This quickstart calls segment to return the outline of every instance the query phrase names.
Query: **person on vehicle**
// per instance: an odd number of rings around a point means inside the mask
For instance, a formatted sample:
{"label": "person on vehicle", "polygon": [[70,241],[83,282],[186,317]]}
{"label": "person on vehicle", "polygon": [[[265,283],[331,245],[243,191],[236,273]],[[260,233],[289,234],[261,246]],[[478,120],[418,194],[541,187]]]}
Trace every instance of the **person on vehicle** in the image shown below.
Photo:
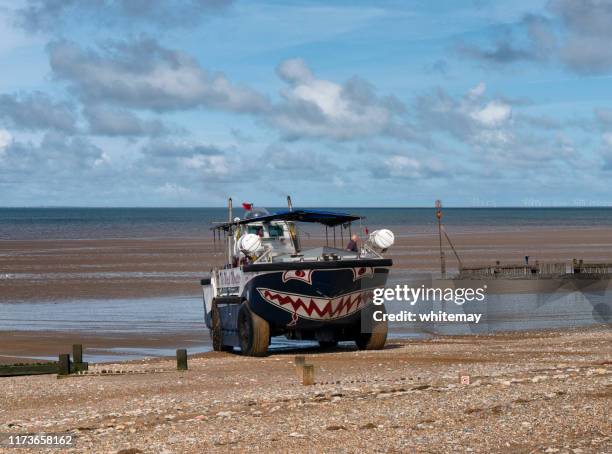
{"label": "person on vehicle", "polygon": [[358,252],[358,244],[357,246],[358,236],[355,234],[354,233],[351,237],[351,238],[346,247],[346,250],[353,252]]}

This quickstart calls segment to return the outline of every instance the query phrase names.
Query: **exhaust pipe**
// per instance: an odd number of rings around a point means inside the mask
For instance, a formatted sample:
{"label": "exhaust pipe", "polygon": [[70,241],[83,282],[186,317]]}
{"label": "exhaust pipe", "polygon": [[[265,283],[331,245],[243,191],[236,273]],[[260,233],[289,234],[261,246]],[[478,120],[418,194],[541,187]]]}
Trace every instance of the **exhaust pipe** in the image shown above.
{"label": "exhaust pipe", "polygon": [[293,209],[291,197],[288,194],[287,199],[287,203],[289,211],[292,211]]}

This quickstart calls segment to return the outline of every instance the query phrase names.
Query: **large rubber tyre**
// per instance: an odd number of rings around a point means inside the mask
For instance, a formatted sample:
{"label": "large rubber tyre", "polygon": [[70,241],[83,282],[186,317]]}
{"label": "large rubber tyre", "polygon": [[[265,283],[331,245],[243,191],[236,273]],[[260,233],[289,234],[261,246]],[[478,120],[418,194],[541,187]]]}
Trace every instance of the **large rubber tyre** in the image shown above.
{"label": "large rubber tyre", "polygon": [[338,344],[338,341],[318,341],[320,349],[325,350],[336,348]]}
{"label": "large rubber tyre", "polygon": [[270,341],[270,330],[268,322],[251,311],[247,300],[241,304],[238,316],[239,340],[242,354],[248,356],[266,356]]}
{"label": "large rubber tyre", "polygon": [[214,351],[224,351],[228,352],[234,349],[230,346],[226,346],[222,344],[221,321],[219,311],[215,300],[213,300],[211,312],[212,326],[210,330],[210,334],[212,341]]}
{"label": "large rubber tyre", "polygon": [[[388,331],[388,325],[386,320],[382,321],[376,321],[372,320],[372,332],[364,333],[359,332],[355,340],[357,347],[361,350],[382,350],[384,347],[386,342]],[[361,316],[371,317],[373,312],[371,309],[363,312]],[[386,313],[383,305],[383,312]],[[361,332],[361,325],[360,327],[359,326]]]}

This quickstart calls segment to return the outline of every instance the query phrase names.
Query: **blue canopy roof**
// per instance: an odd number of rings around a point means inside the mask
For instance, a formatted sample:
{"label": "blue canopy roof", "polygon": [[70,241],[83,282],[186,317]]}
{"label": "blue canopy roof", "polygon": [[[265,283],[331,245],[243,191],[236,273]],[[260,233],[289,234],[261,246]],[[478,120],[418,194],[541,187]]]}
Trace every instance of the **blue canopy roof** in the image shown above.
{"label": "blue canopy roof", "polygon": [[362,217],[345,213],[330,212],[315,210],[307,210],[300,209],[289,211],[280,211],[269,215],[254,217],[230,223],[220,224],[214,228],[227,229],[231,226],[247,224],[255,222],[267,222],[276,220],[315,223],[319,223],[331,227],[361,219]]}

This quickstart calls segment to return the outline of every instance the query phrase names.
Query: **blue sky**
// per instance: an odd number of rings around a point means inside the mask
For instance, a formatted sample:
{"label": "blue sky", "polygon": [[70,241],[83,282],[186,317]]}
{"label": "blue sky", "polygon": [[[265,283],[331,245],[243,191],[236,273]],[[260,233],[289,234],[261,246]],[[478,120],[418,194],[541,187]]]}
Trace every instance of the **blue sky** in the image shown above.
{"label": "blue sky", "polygon": [[319,1],[143,0],[0,0],[0,206],[76,205],[81,206],[220,206],[228,196],[262,205],[279,205],[289,193],[298,206],[429,206],[439,197],[449,206],[581,206],[612,205],[612,137],[612,0],[490,1]]}

